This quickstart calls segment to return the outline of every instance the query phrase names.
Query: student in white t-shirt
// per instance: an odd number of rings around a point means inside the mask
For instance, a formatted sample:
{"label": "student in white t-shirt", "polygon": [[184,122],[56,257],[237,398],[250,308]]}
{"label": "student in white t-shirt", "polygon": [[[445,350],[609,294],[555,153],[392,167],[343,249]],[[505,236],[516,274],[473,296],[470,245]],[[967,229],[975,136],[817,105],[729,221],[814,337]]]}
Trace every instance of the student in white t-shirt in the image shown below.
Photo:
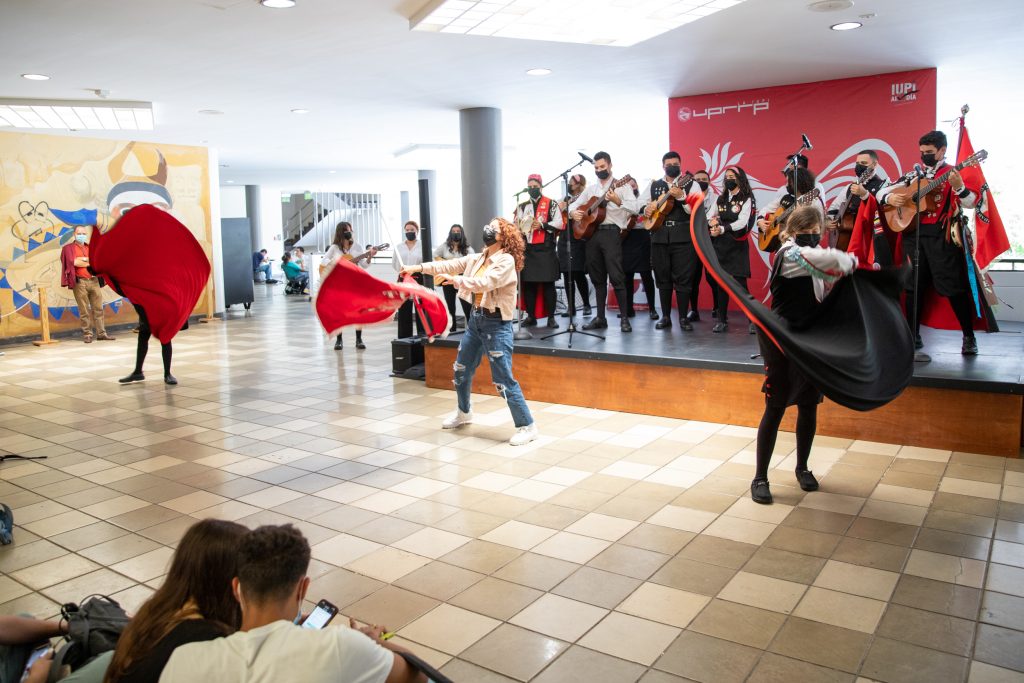
{"label": "student in white t-shirt", "polygon": [[310,546],[299,530],[290,525],[260,527],[246,534],[241,543],[238,573],[231,586],[242,608],[242,629],[228,637],[177,647],[160,676],[160,683],[272,681],[300,680],[304,683],[413,683],[427,680],[395,653],[403,649],[379,638],[384,629],[378,627],[359,630],[342,626],[319,629],[303,628],[295,624],[310,582],[306,574],[310,560]]}

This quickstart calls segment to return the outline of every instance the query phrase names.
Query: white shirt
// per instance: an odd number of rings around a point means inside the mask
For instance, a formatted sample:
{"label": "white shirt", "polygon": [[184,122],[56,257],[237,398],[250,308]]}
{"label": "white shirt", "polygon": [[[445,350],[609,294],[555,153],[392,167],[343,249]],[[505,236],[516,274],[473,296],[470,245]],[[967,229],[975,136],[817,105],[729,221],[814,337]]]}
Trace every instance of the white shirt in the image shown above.
{"label": "white shirt", "polygon": [[[448,246],[447,240],[434,249],[433,255],[435,259],[439,259],[448,260],[457,258],[461,258],[463,254],[451,250]],[[473,247],[467,245],[467,252],[465,255],[475,254]]]}
{"label": "white shirt", "polygon": [[[833,273],[838,272],[846,276],[856,269],[858,262],[856,256],[833,248],[798,246],[792,237],[779,248],[776,258],[781,258],[782,262],[779,268],[778,276],[785,278],[812,277],[811,273],[799,265],[797,261],[786,256],[791,249],[796,249],[805,261],[818,270]],[[815,296],[820,303],[823,299],[826,289],[826,283],[818,277],[813,277],[813,284]]]}
{"label": "white shirt", "polygon": [[[887,196],[895,188],[908,186],[904,180],[908,177],[913,177],[912,173],[900,179],[898,179],[890,185],[884,186],[877,191],[876,198],[880,205],[885,205]],[[977,203],[977,196],[972,190],[965,198],[960,198],[954,190],[953,193],[959,199],[960,205],[963,209],[972,209],[976,207]],[[921,181],[923,187],[933,180],[939,167],[945,161],[941,161],[934,167],[924,167],[926,179]],[[949,171],[944,172],[945,176],[954,169],[951,167]],[[911,179],[910,184],[915,183]]]}
{"label": "white shirt", "polygon": [[[641,210],[648,204],[654,200],[652,196],[652,189],[654,181],[653,179],[640,194],[637,201]],[[701,192],[699,184],[695,181],[691,181],[689,192],[685,194],[684,199],[676,201],[683,202],[683,208],[686,213],[690,215],[691,211],[689,204],[685,203],[685,197],[691,195],[698,194]],[[674,178],[663,177],[661,181],[666,183],[671,187],[676,179]],[[707,207],[707,197],[705,197],[705,207]],[[715,213],[718,213],[716,208]]]}
{"label": "white shirt", "polygon": [[159,679],[161,683],[196,683],[202,681],[225,683],[296,681],[304,683],[385,683],[395,658],[392,652],[376,644],[361,632],[342,626],[325,628],[320,630],[303,628],[281,619],[262,627],[209,641],[185,644],[174,651]]}
{"label": "white shirt", "polygon": [[[773,214],[780,208],[782,199],[790,193],[786,184],[780,187],[772,201],[759,212],[759,217],[766,217]],[[819,183],[816,183],[814,189],[818,190],[819,194],[818,200],[812,204],[817,208],[823,221],[825,217],[824,199],[825,195],[824,187]]]}
{"label": "white shirt", "polygon": [[[324,264],[334,264],[345,255],[358,256],[365,252],[357,252],[354,244],[350,249],[346,250],[333,243],[324,256]],[[364,269],[369,269],[369,258],[359,260],[358,265]]]}
{"label": "white shirt", "polygon": [[[542,217],[538,219],[541,224],[547,223],[556,230],[561,230],[563,227],[562,214],[557,205],[557,200],[550,199],[550,207],[553,214],[548,221],[548,217]],[[514,222],[518,222],[519,219],[532,218],[535,216],[535,202],[531,200],[517,206],[514,215]]]}
{"label": "white shirt", "polygon": [[[747,199],[741,206],[737,213],[738,217],[736,221],[730,224],[721,223],[722,227],[726,227],[731,231],[741,231],[746,229],[750,220],[751,214],[753,210],[753,206],[751,200]],[[716,200],[714,216],[718,217],[717,204],[717,197]],[[730,194],[734,195],[740,193],[738,188]]]}
{"label": "white shirt", "polygon": [[[626,229],[632,217],[640,212],[640,205],[631,185],[628,183],[615,190],[616,195],[620,198],[622,205],[618,206],[612,202],[608,202],[606,212],[606,223],[611,223],[622,229]],[[616,179],[610,178],[606,181],[600,181],[588,185],[578,198],[569,205],[569,212],[573,211],[592,197],[603,197]]]}
{"label": "white shirt", "polygon": [[[400,272],[403,264],[407,266],[410,265],[418,265],[422,263],[422,248],[418,240],[410,248],[405,241],[402,242],[395,247],[393,257],[393,267],[396,272]],[[399,260],[400,256],[401,262]]]}

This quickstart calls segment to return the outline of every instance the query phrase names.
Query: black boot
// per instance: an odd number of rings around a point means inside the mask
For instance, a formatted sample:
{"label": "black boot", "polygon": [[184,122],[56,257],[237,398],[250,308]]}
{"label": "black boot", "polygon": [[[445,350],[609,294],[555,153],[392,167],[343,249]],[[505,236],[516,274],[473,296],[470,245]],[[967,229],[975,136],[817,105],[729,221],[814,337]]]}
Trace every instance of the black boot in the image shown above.
{"label": "black boot", "polygon": [[339,350],[343,349],[343,344],[342,335],[336,335],[336,340],[334,346],[334,350]]}
{"label": "black boot", "polygon": [[366,347],[362,339],[361,331],[357,330],[355,334],[356,336],[356,350],[365,350]]}
{"label": "black boot", "polygon": [[548,316],[547,327],[550,329],[557,329],[559,326],[556,320],[554,314]]}
{"label": "black boot", "polygon": [[978,355],[978,348],[975,336],[972,334],[968,336],[966,334],[963,338],[962,349],[962,355]]}

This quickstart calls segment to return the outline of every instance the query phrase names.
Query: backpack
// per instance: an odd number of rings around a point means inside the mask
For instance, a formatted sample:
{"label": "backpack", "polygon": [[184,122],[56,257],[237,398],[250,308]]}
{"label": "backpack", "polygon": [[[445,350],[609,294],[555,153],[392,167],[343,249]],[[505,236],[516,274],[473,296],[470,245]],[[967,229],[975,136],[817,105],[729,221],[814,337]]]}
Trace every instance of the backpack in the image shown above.
{"label": "backpack", "polygon": [[67,622],[67,635],[63,638],[68,642],[56,649],[50,671],[49,683],[54,683],[61,674],[63,667],[68,666],[74,672],[100,654],[115,649],[120,636],[130,620],[123,608],[114,599],[101,595],[92,595],[85,598],[80,604],[68,603],[61,606],[61,620]]}
{"label": "backpack", "polygon": [[13,541],[13,532],[14,522],[13,513],[8,505],[0,503],[0,545],[10,545]]}

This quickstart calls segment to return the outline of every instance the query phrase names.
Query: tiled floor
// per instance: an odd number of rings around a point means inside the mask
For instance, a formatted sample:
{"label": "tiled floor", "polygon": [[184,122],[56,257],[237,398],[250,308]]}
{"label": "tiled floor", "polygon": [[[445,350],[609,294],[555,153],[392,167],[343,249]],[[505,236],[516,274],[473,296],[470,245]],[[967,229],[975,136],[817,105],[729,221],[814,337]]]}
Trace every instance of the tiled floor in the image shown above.
{"label": "tiled floor", "polygon": [[122,331],[115,342],[8,348],[0,363],[0,449],[49,459],[0,465],[0,498],[16,509],[16,545],[0,549],[0,613],[56,614],[59,603],[101,591],[135,608],[159,583],[174,545],[194,519],[213,516],[249,524],[293,522],[313,544],[311,599],[328,598],[357,619],[382,624],[457,681],[708,681],[965,681],[980,683],[1024,680],[1024,472],[1022,461],[820,437],[811,460],[823,490],[804,495],[793,480],[792,434],[780,436],[771,507],[756,506],[747,495],[753,460],[753,429],[532,403],[542,438],[522,449],[505,444],[513,428],[503,402],[482,396],[476,403],[477,424],[454,433],[439,430],[439,419],[453,408],[453,393],[389,377],[391,327],[366,331],[368,350],[333,351],[316,326],[305,299],[284,298],[279,287],[246,318],[238,310],[229,322],[193,326],[175,340],[176,388],[162,385],[155,348],[144,385],[118,386],[133,359],[135,336]]}

